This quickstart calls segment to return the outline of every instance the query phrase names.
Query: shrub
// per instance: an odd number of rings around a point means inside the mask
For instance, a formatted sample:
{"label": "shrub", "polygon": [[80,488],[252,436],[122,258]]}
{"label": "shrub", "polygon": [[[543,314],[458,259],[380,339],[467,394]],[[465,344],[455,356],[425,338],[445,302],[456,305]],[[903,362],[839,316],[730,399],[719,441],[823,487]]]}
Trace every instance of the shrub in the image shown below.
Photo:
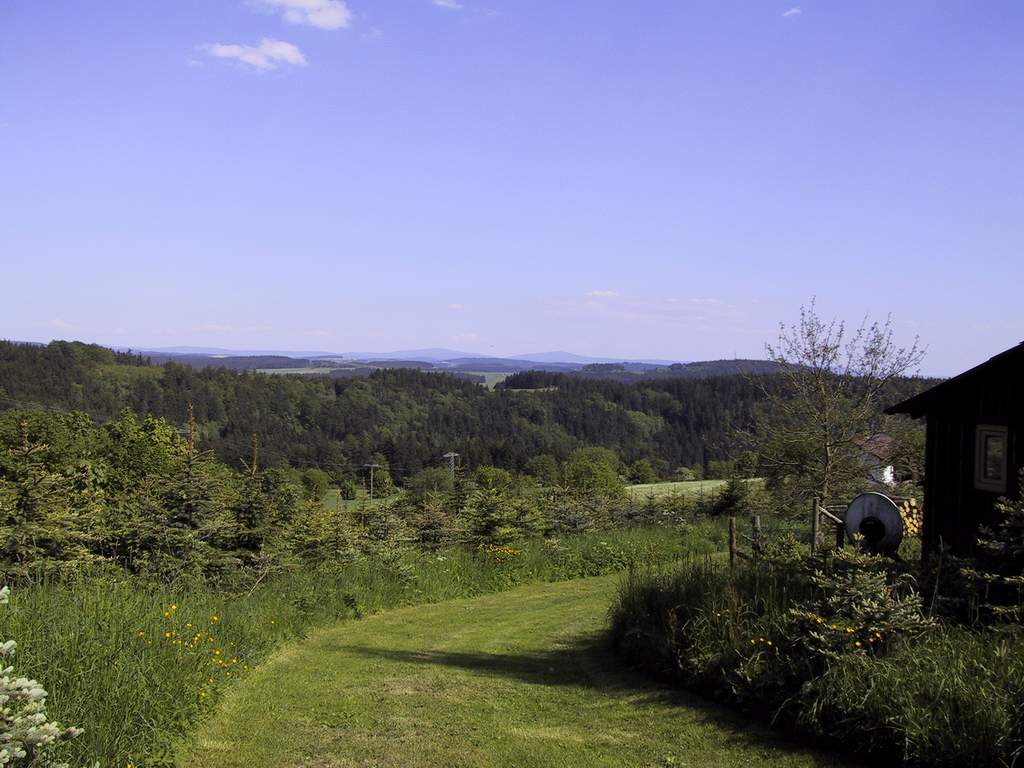
{"label": "shrub", "polygon": [[768,560],[768,550],[760,564],[729,569],[714,560],[692,560],[671,570],[633,574],[623,585],[610,617],[616,651],[631,663],[807,734],[910,765],[963,766],[1011,766],[1024,752],[1024,630],[1014,627],[973,631],[927,619],[911,578],[892,562],[850,554]]}

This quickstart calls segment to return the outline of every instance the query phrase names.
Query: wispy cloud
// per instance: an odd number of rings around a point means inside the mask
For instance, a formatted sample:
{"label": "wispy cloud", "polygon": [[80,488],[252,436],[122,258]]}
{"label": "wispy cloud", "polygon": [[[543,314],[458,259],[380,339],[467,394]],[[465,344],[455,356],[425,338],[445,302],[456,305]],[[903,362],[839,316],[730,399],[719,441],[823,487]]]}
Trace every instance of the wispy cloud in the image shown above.
{"label": "wispy cloud", "polygon": [[451,341],[458,343],[478,341],[480,337],[476,332],[466,332],[464,333],[459,333],[451,336]]}
{"label": "wispy cloud", "polygon": [[457,311],[462,310],[465,308],[463,304],[459,303],[451,303],[447,305],[448,310]]}
{"label": "wispy cloud", "polygon": [[455,10],[456,9],[460,9],[464,6],[457,0],[433,0],[433,4],[438,7]]}
{"label": "wispy cloud", "polygon": [[790,18],[798,16],[802,14],[802,8],[794,6],[782,12],[781,16],[785,18]]}
{"label": "wispy cloud", "polygon": [[215,58],[232,59],[259,71],[273,70],[282,65],[297,66],[305,66],[307,62],[300,49],[293,44],[271,38],[263,38],[257,46],[215,43],[203,46],[203,50]]}
{"label": "wispy cloud", "polygon": [[76,328],[61,318],[53,318],[46,323],[48,328],[60,330],[70,330]]}
{"label": "wispy cloud", "polygon": [[611,290],[592,290],[587,294],[592,297],[607,298],[616,297],[620,295],[617,291]]}
{"label": "wispy cloud", "polygon": [[253,0],[254,5],[280,12],[285,20],[291,23],[329,30],[347,28],[351,26],[353,14],[344,0]]}

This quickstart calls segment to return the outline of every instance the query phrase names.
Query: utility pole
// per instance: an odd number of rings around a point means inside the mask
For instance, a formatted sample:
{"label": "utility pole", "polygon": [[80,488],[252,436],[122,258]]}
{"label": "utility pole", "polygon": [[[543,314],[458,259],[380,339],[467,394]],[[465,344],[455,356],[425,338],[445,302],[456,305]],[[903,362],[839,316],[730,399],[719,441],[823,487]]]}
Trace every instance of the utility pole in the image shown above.
{"label": "utility pole", "polygon": [[447,459],[452,479],[453,483],[455,479],[456,461],[460,455],[460,454],[451,451],[444,454],[442,458]]}
{"label": "utility pole", "polygon": [[362,466],[365,468],[369,468],[370,472],[369,497],[371,503],[373,499],[374,483],[374,470],[380,467],[380,464],[366,463]]}

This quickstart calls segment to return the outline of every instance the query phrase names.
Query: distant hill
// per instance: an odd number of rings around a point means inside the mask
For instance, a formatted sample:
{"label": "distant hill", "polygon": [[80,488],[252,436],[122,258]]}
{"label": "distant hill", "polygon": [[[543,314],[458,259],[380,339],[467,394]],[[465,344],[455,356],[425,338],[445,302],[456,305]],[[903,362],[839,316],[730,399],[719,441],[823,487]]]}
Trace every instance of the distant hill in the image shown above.
{"label": "distant hill", "polygon": [[516,360],[552,363],[574,363],[584,365],[606,363],[641,363],[658,366],[667,366],[679,361],[651,359],[629,359],[586,356],[563,351],[553,351],[555,352],[532,353],[512,356],[511,359]]}
{"label": "distant hill", "polygon": [[725,375],[774,373],[779,368],[770,361],[745,359],[668,363],[646,361],[591,358],[564,352],[539,353],[533,356],[491,357],[438,348],[388,353],[347,353],[343,355],[328,353],[304,356],[298,353],[252,354],[225,354],[229,350],[183,352],[171,350],[208,349],[179,347],[159,350],[137,350],[155,363],[177,362],[199,368],[215,367],[236,370],[296,371],[304,374],[315,373],[320,369],[324,375],[351,377],[366,376],[381,368],[402,368],[458,374],[512,374],[530,371],[541,371],[569,374],[583,378],[628,382],[678,378],[699,378]]}

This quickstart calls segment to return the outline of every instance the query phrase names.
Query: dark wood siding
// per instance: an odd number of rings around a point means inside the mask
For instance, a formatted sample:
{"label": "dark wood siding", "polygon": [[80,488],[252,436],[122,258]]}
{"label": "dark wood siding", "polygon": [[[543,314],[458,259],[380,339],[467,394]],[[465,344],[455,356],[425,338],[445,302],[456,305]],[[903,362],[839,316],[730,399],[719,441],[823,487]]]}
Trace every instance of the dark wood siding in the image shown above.
{"label": "dark wood siding", "polygon": [[978,526],[993,523],[995,503],[1001,494],[975,488],[976,435],[979,424],[1007,427],[1007,495],[1015,499],[1020,495],[1019,474],[1024,464],[1024,345],[1020,345],[982,365],[890,410],[927,418],[925,477],[925,519],[923,535],[926,550],[934,550],[942,544],[950,546],[957,554],[969,554],[974,547]]}

